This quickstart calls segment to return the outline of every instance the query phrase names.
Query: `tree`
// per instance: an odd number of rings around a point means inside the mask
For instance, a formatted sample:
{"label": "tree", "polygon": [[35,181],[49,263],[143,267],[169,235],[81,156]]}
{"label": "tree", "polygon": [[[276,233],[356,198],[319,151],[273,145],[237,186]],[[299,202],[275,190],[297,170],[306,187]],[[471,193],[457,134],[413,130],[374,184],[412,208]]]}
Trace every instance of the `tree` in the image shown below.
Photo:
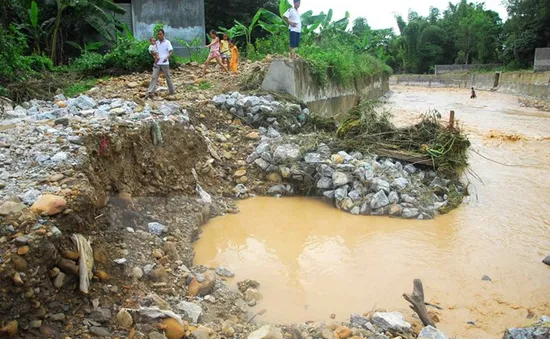
{"label": "tree", "polygon": [[205,9],[206,25],[207,31],[221,27],[231,27],[236,20],[243,23],[249,22],[254,14],[261,8],[264,8],[273,12],[278,12],[279,0],[233,0],[229,1],[225,0],[205,0]]}
{"label": "tree", "polygon": [[516,67],[528,67],[532,65],[534,60],[535,49],[539,47],[550,47],[550,24],[550,0],[508,0],[506,3],[509,18],[504,26],[504,31],[505,35],[504,44],[503,59],[508,63]]}

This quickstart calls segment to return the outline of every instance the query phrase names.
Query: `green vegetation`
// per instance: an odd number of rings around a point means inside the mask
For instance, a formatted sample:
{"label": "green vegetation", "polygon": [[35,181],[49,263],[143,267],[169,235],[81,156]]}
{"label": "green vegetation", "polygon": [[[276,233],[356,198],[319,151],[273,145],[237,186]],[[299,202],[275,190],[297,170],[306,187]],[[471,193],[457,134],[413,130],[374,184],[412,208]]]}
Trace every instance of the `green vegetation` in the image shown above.
{"label": "green vegetation", "polygon": [[335,143],[340,147],[347,150],[359,150],[366,153],[387,154],[391,152],[397,152],[420,158],[429,158],[437,170],[450,175],[461,174],[468,166],[467,150],[470,146],[470,142],[465,134],[458,128],[449,129],[440,122],[440,115],[435,111],[424,115],[423,119],[418,124],[404,128],[397,128],[390,123],[390,111],[380,111],[380,104],[371,101],[363,103],[351,110],[348,117],[337,130]]}
{"label": "green vegetation", "polygon": [[97,84],[98,80],[97,78],[88,78],[90,79],[85,79],[74,83],[65,89],[64,94],[68,97],[75,97],[82,93],[86,92],[92,88]]}

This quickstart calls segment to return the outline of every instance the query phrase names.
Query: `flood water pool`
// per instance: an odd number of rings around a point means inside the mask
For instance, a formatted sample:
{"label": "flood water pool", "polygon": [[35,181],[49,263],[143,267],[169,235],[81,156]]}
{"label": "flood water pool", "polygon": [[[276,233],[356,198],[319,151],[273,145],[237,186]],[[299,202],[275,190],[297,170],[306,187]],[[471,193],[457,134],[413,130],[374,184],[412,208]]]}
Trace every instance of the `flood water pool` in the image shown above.
{"label": "flood water pool", "polygon": [[[533,314],[535,319],[545,314],[550,315],[550,268],[540,262],[546,255],[550,255],[549,219],[550,196],[550,114],[519,106],[517,97],[489,92],[478,92],[478,100],[470,100],[468,90],[431,89],[396,87],[390,101],[395,123],[401,125],[414,123],[428,109],[437,109],[445,119],[452,108],[469,136],[475,151],[470,154],[472,172],[463,179],[471,182],[470,195],[459,209],[430,221],[403,220],[384,217],[354,216],[341,212],[320,200],[308,198],[255,198],[239,203],[241,213],[215,219],[203,227],[203,233],[195,245],[195,263],[215,267],[219,265],[227,267],[237,275],[233,282],[253,278],[261,283],[260,290],[264,297],[256,308],[268,310],[259,321],[275,323],[295,323],[307,321],[328,321],[333,313],[337,320],[347,320],[350,313],[366,313],[374,309],[400,310],[410,319],[413,313],[401,294],[411,292],[413,278],[421,278],[424,284],[427,301],[440,305],[438,326],[448,335],[463,338],[501,338],[505,328],[533,323],[526,317]],[[493,281],[481,281],[484,275],[489,276]]]}

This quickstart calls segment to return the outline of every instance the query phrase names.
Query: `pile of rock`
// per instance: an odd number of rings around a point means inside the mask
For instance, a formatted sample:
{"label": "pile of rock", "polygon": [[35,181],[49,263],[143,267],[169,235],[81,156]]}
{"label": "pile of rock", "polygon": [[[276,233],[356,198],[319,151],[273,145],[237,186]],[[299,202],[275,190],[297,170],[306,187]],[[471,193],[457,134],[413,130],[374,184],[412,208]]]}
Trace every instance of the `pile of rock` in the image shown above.
{"label": "pile of rock", "polygon": [[[337,208],[358,215],[388,215],[406,218],[431,219],[444,207],[448,204],[448,194],[451,190],[462,189],[459,183],[441,177],[432,171],[423,171],[410,164],[406,165],[390,159],[378,159],[373,155],[364,155],[358,152],[350,154],[343,151],[333,153],[328,145],[322,144],[312,151],[299,146],[304,143],[298,138],[289,138],[290,141],[265,139],[246,160],[272,175],[276,175],[288,183],[293,183],[300,191],[315,192],[333,201]],[[293,193],[294,189],[288,189],[288,185],[277,185],[271,189],[269,193],[278,194]]]}
{"label": "pile of rock", "polygon": [[524,339],[539,338],[541,339],[550,337],[550,317],[544,315],[539,321],[531,326],[526,327],[514,328],[508,329],[505,333],[503,339]]}
{"label": "pile of rock", "polygon": [[[218,108],[229,110],[234,115],[239,117],[252,126],[267,128],[272,127],[273,131],[298,132],[306,120],[309,113],[309,109],[293,103],[285,103],[275,100],[273,96],[269,95],[261,96],[246,96],[234,91],[233,93],[215,96],[212,101]],[[278,136],[278,133],[273,133],[272,137]]]}
{"label": "pile of rock", "polygon": [[3,118],[7,120],[2,124],[18,124],[30,121],[38,121],[53,120],[68,117],[75,117],[88,120],[92,123],[107,120],[116,120],[120,121],[129,120],[131,121],[142,120],[155,117],[168,117],[174,115],[183,115],[183,118],[188,120],[187,113],[181,109],[181,106],[175,102],[163,103],[158,107],[152,108],[147,104],[140,106],[137,102],[118,99],[104,99],[97,101],[86,95],[81,95],[75,98],[71,98],[67,99],[63,94],[55,96],[54,101],[32,100],[12,108],[5,108]]}

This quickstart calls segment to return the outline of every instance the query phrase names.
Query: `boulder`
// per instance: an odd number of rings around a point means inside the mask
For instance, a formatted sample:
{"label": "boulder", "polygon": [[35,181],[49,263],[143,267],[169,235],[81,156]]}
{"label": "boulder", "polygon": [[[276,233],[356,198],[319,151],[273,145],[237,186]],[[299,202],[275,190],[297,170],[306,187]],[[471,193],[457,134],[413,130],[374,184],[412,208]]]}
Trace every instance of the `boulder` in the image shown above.
{"label": "boulder", "polygon": [[337,171],[333,173],[332,177],[333,185],[336,187],[344,186],[352,181],[350,177],[345,173]]}
{"label": "boulder", "polygon": [[195,276],[189,285],[187,295],[191,297],[201,296],[205,296],[211,293],[214,287],[215,281],[216,281],[216,277],[215,273],[209,271],[204,274],[204,279],[205,280],[201,281]]}
{"label": "boulder", "polygon": [[436,328],[435,328],[431,326],[428,326],[423,328],[419,334],[418,339],[449,339],[446,335]]}
{"label": "boulder", "polygon": [[397,312],[376,312],[371,319],[373,323],[381,328],[385,331],[389,331],[400,332],[408,333],[411,329],[411,325],[405,319],[401,313]]}
{"label": "boulder", "polygon": [[283,339],[283,335],[280,329],[272,325],[266,325],[248,335],[248,339]]}
{"label": "boulder", "polygon": [[403,218],[412,219],[417,217],[420,213],[418,209],[414,208],[405,208],[403,211],[402,216]]}
{"label": "boulder", "polygon": [[65,199],[59,196],[54,195],[50,194],[46,194],[39,197],[35,203],[31,206],[30,210],[35,213],[40,215],[41,214],[45,214],[51,216],[55,215],[63,211],[67,207],[67,203]]}
{"label": "boulder", "polygon": [[351,327],[360,328],[366,328],[367,323],[369,323],[369,320],[365,317],[362,316],[358,314],[351,314],[350,317],[350,325]]}
{"label": "boulder", "polygon": [[377,192],[382,190],[383,191],[387,194],[390,193],[390,184],[386,181],[382,179],[378,178],[374,178],[372,181],[372,185],[373,191]]}
{"label": "boulder", "polygon": [[305,162],[309,164],[313,164],[321,162],[321,154],[317,153],[307,153],[304,157]]}
{"label": "boulder", "polygon": [[379,190],[374,196],[371,201],[370,205],[372,209],[378,209],[386,206],[390,204],[390,201],[383,190]]}
{"label": "boulder", "polygon": [[83,110],[90,109],[94,108],[97,105],[95,101],[90,97],[85,95],[81,95],[75,99],[74,105]]}
{"label": "boulder", "polygon": [[547,256],[542,262],[547,265],[550,265],[550,256]]}
{"label": "boulder", "polygon": [[283,164],[297,161],[300,157],[300,146],[293,144],[283,144],[285,145],[278,146],[275,150],[273,157],[274,161],[279,164]]}
{"label": "boulder", "polygon": [[402,190],[406,188],[409,183],[409,182],[406,178],[400,177],[401,178],[397,178],[392,182],[392,186],[395,188],[399,190]]}
{"label": "boulder", "polygon": [[317,188],[322,189],[328,189],[332,188],[332,183],[333,185],[332,179],[327,177],[321,177],[317,183]]}

